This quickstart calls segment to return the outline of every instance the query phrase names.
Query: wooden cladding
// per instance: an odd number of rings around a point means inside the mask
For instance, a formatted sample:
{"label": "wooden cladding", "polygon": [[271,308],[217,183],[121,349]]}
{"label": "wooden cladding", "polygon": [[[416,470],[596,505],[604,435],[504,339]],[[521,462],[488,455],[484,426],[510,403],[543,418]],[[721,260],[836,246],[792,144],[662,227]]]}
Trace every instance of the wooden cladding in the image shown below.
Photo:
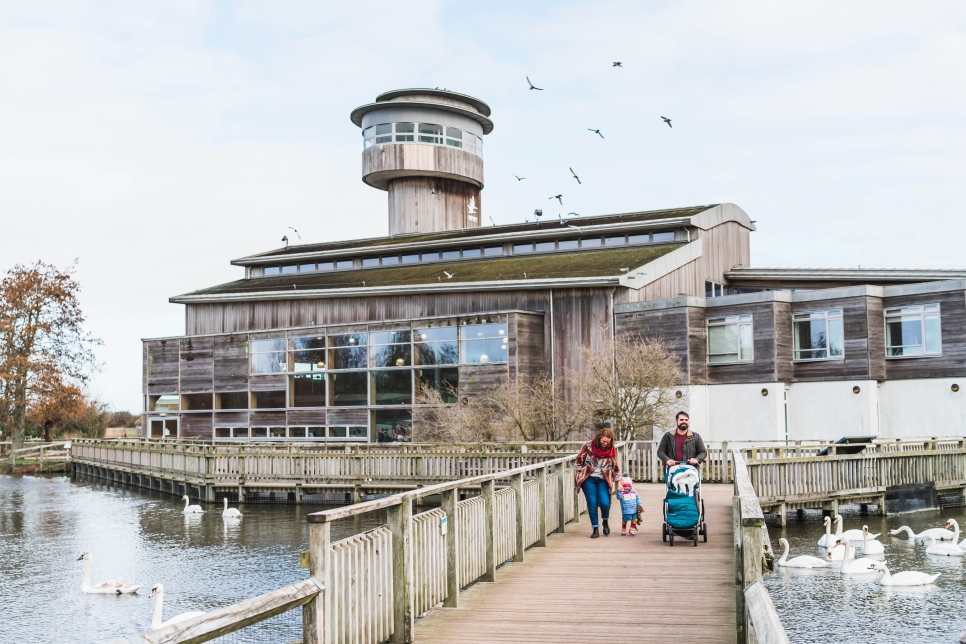
{"label": "wooden cladding", "polygon": [[145,366],[146,372],[147,394],[161,394],[179,392],[179,340],[160,340],[147,343],[147,362]]}
{"label": "wooden cladding", "polygon": [[180,377],[181,389],[182,393],[195,392],[211,392],[213,387],[213,337],[190,337],[181,340],[180,369]]}
{"label": "wooden cladding", "polygon": [[352,408],[330,409],[327,410],[327,424],[331,426],[338,426],[342,425],[351,426],[359,426],[368,425],[368,412],[366,409]]}
{"label": "wooden cladding", "polygon": [[508,325],[509,347],[508,346],[509,374],[510,379],[520,377],[526,379],[548,370],[549,363],[546,353],[547,345],[545,339],[545,324],[544,315],[536,314],[514,313],[509,316]]}
{"label": "wooden cladding", "polygon": [[208,440],[212,437],[213,419],[212,413],[191,413],[189,414],[182,414],[180,417],[179,438],[199,438]]}
{"label": "wooden cladding", "polygon": [[[940,326],[942,338],[941,355],[919,358],[890,359],[885,361],[887,379],[951,377],[966,377],[966,294],[962,291],[947,291],[943,292],[883,298],[884,309],[907,305],[940,304]],[[884,323],[880,322],[882,327],[884,332]]]}
{"label": "wooden cladding", "polygon": [[249,374],[248,339],[246,333],[236,335],[218,336],[213,339],[214,349],[214,387],[216,391],[244,391],[248,388]]}

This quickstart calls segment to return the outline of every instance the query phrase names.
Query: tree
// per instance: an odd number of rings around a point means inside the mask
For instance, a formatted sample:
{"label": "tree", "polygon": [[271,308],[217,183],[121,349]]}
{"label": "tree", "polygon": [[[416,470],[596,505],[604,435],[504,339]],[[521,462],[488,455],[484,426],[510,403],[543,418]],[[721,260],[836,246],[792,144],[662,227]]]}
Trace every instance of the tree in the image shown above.
{"label": "tree", "polygon": [[15,265],[0,282],[0,390],[3,396],[1,421],[12,430],[13,448],[18,449],[23,443],[29,405],[46,396],[52,381],[70,382],[78,386],[87,381],[89,371],[97,368],[92,348],[101,342],[83,330],[84,317],[78,297],[81,285],[72,277],[77,263],[64,270],[38,260],[33,266]]}
{"label": "tree", "polygon": [[495,439],[493,423],[493,410],[483,405],[477,400],[463,402],[457,401],[456,391],[445,386],[443,390],[422,386],[417,389],[417,405],[413,409],[413,440],[417,442],[439,442],[450,443],[489,442]]}
{"label": "tree", "polygon": [[36,394],[28,409],[27,425],[38,428],[42,432],[44,441],[50,442],[54,434],[68,423],[77,419],[85,414],[87,407],[87,401],[81,389],[75,385],[66,383],[55,374],[49,374],[46,382],[38,383]]}
{"label": "tree", "polygon": [[673,389],[683,381],[679,359],[670,352],[668,344],[660,339],[649,340],[636,336],[616,336],[612,353],[591,353],[588,349],[583,352],[584,367],[580,379],[580,389],[598,418],[610,420],[618,440],[653,439],[653,427],[663,426],[668,423],[677,403]]}

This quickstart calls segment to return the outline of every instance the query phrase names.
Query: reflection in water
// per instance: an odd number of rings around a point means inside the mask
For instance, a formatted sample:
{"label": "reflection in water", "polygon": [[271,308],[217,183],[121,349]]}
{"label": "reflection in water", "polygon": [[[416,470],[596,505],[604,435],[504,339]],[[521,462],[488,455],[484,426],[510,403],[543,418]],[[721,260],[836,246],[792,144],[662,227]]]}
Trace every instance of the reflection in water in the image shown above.
{"label": "reflection in water", "polygon": [[[106,642],[149,630],[154,605],[147,595],[152,584],[164,583],[166,616],[194,610],[212,610],[289,584],[306,577],[309,571],[299,568],[299,552],[308,548],[307,515],[326,506],[250,504],[242,506],[244,519],[224,521],[219,506],[211,504],[202,515],[182,515],[183,503],[176,497],[137,488],[71,481],[66,478],[0,477],[0,604],[3,608],[0,636],[1,642],[36,642],[59,641],[67,634],[76,642]],[[139,595],[109,596],[81,594],[80,587],[85,565],[75,559],[86,550],[94,555],[92,578],[96,582],[121,576],[143,586]],[[340,539],[385,523],[385,514],[372,514],[332,524],[333,539]]]}
{"label": "reflection in water", "polygon": [[[878,584],[881,573],[846,575],[840,573],[840,561],[825,569],[803,569],[777,568],[775,574],[766,574],[765,582],[791,641],[798,643],[841,643],[895,642],[923,644],[957,642],[960,632],[966,625],[966,613],[963,609],[966,574],[964,558],[926,555],[923,543],[890,536],[887,531],[907,524],[916,532],[931,527],[942,527],[947,519],[954,518],[962,525],[966,525],[966,509],[954,509],[886,517],[863,515],[844,508],[845,529],[859,528],[866,523],[872,533],[883,532],[878,539],[885,547],[884,555],[868,556],[873,559],[884,560],[893,574],[906,570],[917,570],[931,574],[942,573],[935,584],[923,587],[885,587]],[[784,536],[790,543],[789,557],[804,554],[824,557],[825,551],[815,544],[824,531],[819,511],[807,511],[802,521],[791,512],[786,529],[769,522],[769,534],[777,557],[781,551],[776,541]],[[856,558],[864,556],[857,549]]]}

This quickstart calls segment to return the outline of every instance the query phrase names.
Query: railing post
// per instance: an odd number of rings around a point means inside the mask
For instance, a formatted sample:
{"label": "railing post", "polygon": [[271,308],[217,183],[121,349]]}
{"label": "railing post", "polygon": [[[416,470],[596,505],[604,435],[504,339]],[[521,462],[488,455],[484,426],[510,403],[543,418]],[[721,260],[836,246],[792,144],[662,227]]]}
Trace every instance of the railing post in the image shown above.
{"label": "railing post", "polygon": [[522,472],[517,474],[511,475],[511,487],[514,493],[515,503],[515,524],[514,528],[515,542],[513,561],[518,562],[524,561],[525,540],[524,519],[525,514],[523,488],[524,478]]}
{"label": "railing post", "polygon": [[540,547],[547,547],[547,505],[546,501],[547,495],[546,477],[548,472],[546,466],[536,470],[538,489],[538,498],[537,502],[538,518],[538,532],[535,546]]}
{"label": "railing post", "polygon": [[722,483],[732,483],[732,478],[729,466],[730,461],[728,447],[728,441],[722,441],[722,457],[721,461],[722,473]]}
{"label": "railing post", "polygon": [[443,603],[444,607],[455,608],[459,606],[460,573],[461,565],[459,554],[459,529],[458,512],[459,492],[457,488],[443,492],[442,497],[442,508],[446,515],[447,528],[445,538],[447,569],[447,593]]}
{"label": "railing post", "polygon": [[390,642],[397,644],[413,642],[415,617],[414,610],[414,575],[412,499],[410,495],[403,495],[400,505],[389,508],[388,515],[388,526],[392,535],[392,549],[393,553],[392,566],[393,574],[394,626]]}
{"label": "railing post", "polygon": [[332,638],[331,621],[331,594],[332,590],[329,577],[329,555],[331,543],[330,522],[322,523],[309,523],[309,531],[310,575],[324,586],[324,590],[315,599],[304,606],[302,611],[303,619],[303,644],[329,644]]}
{"label": "railing post", "polygon": [[566,515],[565,509],[568,496],[566,493],[567,489],[564,480],[566,470],[563,463],[559,463],[554,466],[556,477],[557,498],[558,500],[556,511],[557,511],[557,527],[555,532],[560,533],[565,533]]}
{"label": "railing post", "polygon": [[652,440],[651,445],[651,464],[652,470],[651,483],[659,483],[659,473],[660,465],[658,457],[658,448],[659,444],[658,440]]}
{"label": "railing post", "polygon": [[492,479],[481,483],[481,494],[484,500],[484,521],[485,543],[485,570],[481,581],[490,582],[495,582],[496,559],[494,525],[495,501],[495,483]]}

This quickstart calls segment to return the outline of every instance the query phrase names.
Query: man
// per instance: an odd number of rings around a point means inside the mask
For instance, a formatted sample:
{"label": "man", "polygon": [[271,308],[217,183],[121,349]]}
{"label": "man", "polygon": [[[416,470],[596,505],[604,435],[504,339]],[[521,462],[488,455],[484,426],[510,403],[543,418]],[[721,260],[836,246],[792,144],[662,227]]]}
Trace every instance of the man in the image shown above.
{"label": "man", "polygon": [[699,466],[707,457],[707,452],[703,441],[699,435],[689,429],[689,416],[685,411],[680,411],[675,415],[676,430],[665,434],[662,438],[658,450],[658,457],[669,467],[685,462],[694,466]]}

